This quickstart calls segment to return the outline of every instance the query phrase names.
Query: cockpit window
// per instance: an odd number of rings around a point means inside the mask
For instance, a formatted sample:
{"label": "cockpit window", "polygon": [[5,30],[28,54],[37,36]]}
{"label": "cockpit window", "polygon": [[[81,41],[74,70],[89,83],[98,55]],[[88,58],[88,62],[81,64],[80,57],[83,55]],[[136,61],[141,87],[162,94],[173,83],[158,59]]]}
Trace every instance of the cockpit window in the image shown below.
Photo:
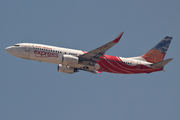
{"label": "cockpit window", "polygon": [[13,46],[17,46],[15,47],[19,46],[21,46],[16,44]]}

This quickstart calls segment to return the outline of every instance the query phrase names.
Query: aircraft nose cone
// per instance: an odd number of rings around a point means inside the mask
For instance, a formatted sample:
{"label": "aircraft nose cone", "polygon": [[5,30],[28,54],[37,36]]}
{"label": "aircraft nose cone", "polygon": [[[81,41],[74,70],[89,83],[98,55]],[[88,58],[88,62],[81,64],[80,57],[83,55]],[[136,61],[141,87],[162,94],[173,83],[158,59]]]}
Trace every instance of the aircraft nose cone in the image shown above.
{"label": "aircraft nose cone", "polygon": [[6,47],[5,49],[9,54],[10,50],[10,47]]}
{"label": "aircraft nose cone", "polygon": [[12,54],[13,50],[14,49],[10,46],[11,47],[6,47],[5,49],[8,53]]}

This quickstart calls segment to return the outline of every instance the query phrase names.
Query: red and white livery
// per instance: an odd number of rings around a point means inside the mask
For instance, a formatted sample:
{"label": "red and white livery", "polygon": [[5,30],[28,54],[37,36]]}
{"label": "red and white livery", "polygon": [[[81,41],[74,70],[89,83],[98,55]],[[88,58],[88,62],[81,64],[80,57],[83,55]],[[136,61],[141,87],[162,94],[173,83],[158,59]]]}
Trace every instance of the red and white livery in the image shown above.
{"label": "red and white livery", "polygon": [[112,41],[108,43],[89,52],[78,50],[64,48],[40,44],[28,43],[22,43],[16,44],[13,46],[7,47],[6,50],[9,53],[17,57],[33,60],[45,62],[58,64],[58,71],[61,72],[73,74],[75,72],[79,72],[77,71],[82,70],[94,73],[110,72],[111,73],[130,74],[145,73],[149,73],[158,71],[162,71],[165,65],[173,59],[171,58],[164,60],[165,56],[172,39],[172,37],[167,36],[163,39],[155,46],[142,56],[136,57],[125,58],[117,56],[105,55],[105,52],[117,43],[118,43],[122,36],[124,32],[122,32]]}

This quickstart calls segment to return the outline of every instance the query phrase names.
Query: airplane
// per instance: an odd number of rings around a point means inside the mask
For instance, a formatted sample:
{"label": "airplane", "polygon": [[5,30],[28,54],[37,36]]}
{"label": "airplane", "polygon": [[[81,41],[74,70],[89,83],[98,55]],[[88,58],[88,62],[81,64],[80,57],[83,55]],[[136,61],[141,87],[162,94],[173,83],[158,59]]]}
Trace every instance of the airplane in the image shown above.
{"label": "airplane", "polygon": [[141,56],[136,57],[132,57],[126,58],[117,56],[105,55],[105,52],[117,43],[119,42],[124,32],[121,32],[114,40],[93,50],[89,52],[84,51],[59,47],[52,46],[48,45],[31,43],[23,43],[15,44],[14,46],[10,46],[4,49],[7,51],[7,52],[17,57],[26,59],[51,63],[58,64],[57,70],[60,72],[72,74],[77,72],[80,70],[82,70],[93,73],[100,73],[105,72],[121,74],[127,74],[150,73],[160,71],[164,71],[164,66],[172,60],[174,59],[172,58],[168,58],[170,59],[163,60],[165,56],[172,39],[172,37],[168,36],[165,37],[156,45],[145,54]]}

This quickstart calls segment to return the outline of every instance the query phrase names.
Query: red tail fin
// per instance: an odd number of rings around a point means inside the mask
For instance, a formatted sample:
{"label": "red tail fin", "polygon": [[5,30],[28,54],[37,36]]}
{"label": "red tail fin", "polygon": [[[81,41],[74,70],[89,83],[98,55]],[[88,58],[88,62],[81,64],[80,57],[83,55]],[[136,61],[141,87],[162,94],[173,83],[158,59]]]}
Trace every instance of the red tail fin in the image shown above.
{"label": "red tail fin", "polygon": [[149,51],[144,55],[142,56],[145,60],[146,58],[146,61],[153,63],[159,62],[163,60],[165,56],[167,51],[172,39],[172,37],[167,36],[163,39],[155,46]]}

